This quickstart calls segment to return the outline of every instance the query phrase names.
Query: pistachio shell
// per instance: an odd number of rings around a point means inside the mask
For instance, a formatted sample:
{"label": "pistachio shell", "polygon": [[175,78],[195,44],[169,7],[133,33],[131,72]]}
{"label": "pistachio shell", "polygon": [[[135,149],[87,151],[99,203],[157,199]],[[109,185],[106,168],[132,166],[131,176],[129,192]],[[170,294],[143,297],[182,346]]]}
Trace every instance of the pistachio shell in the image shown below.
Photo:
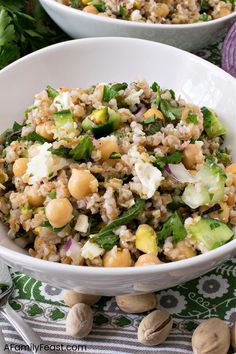
{"label": "pistachio shell", "polygon": [[234,322],[234,324],[232,328],[231,329],[231,345],[234,351],[236,352],[236,322]]}
{"label": "pistachio shell", "polygon": [[155,294],[151,293],[150,294],[134,295],[126,295],[116,296],[116,300],[117,304],[122,311],[129,313],[140,313],[154,309],[157,305],[157,302]]}
{"label": "pistachio shell", "polygon": [[194,354],[227,354],[230,344],[230,333],[228,328],[225,322],[217,318],[212,318],[205,321],[200,324],[195,330],[192,337],[192,346]]}
{"label": "pistachio shell", "polygon": [[144,317],[139,326],[138,331],[138,341],[143,344],[148,345],[157,345],[165,341],[171,330],[173,323],[173,321],[169,313],[165,310],[155,310],[145,317]]}
{"label": "pistachio shell", "polygon": [[93,314],[91,308],[86,304],[80,303],[75,305],[70,309],[70,310],[67,316],[66,323],[66,334],[77,338],[83,338],[87,336],[90,332],[92,328],[93,322]]}
{"label": "pistachio shell", "polygon": [[89,305],[93,305],[99,301],[101,297],[102,296],[97,295],[87,294],[80,293],[73,290],[65,290],[64,293],[64,302],[66,305],[71,307],[78,303],[83,303]]}

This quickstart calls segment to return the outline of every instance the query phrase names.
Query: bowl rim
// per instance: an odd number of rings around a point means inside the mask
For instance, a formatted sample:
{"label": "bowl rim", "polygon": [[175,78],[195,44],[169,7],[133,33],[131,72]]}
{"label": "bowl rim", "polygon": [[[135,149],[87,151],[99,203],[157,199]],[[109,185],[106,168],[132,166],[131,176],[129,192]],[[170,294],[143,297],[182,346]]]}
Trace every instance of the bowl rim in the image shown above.
{"label": "bowl rim", "polygon": [[223,17],[204,22],[200,22],[188,24],[158,24],[160,23],[155,24],[129,21],[121,19],[114,18],[110,18],[99,16],[94,17],[94,14],[90,14],[83,11],[79,9],[72,8],[60,3],[55,0],[40,0],[40,2],[44,3],[51,7],[52,6],[59,9],[66,11],[70,14],[74,14],[78,13],[82,16],[87,17],[91,19],[95,19],[101,22],[109,22],[118,25],[117,20],[119,21],[121,26],[125,25],[129,27],[136,27],[158,29],[165,29],[169,30],[174,29],[191,29],[195,28],[208,27],[212,24],[219,24],[224,22],[229,19],[236,17],[236,11],[233,12]]}
{"label": "bowl rim", "polygon": [[[111,268],[74,265],[52,262],[35,258],[29,255],[12,250],[4,246],[0,245],[0,259],[7,251],[7,258],[12,259],[20,265],[23,265],[30,268],[32,267],[47,271],[62,271],[77,274],[77,271],[87,275],[110,275],[118,277],[123,276],[173,271],[177,271],[181,269],[188,268],[201,263],[208,263],[221,256],[223,260],[232,250],[236,250],[236,239],[233,239],[224,245],[200,255],[188,259],[167,263],[160,264],[158,267],[153,266],[137,267],[123,267]],[[58,43],[41,49],[23,57],[12,63],[0,71],[0,77],[7,74],[7,72],[21,63],[29,61],[35,57],[44,55],[44,53],[52,52],[55,50],[60,49],[77,46],[89,43],[107,42],[107,46],[111,43],[113,46],[115,42],[126,42],[141,43],[167,49],[169,51],[176,52],[197,61],[205,66],[210,70],[216,71],[232,82],[236,90],[236,79],[226,72],[217,66],[193,54],[177,48],[164,44],[136,38],[116,37],[95,37],[91,38],[77,39]]]}

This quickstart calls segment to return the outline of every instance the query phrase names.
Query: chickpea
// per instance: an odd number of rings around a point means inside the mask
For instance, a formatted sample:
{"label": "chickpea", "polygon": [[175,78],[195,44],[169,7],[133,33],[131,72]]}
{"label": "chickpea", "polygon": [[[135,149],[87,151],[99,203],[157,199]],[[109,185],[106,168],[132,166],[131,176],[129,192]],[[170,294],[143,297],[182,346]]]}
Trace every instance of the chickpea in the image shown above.
{"label": "chickpea", "polygon": [[27,188],[26,193],[27,199],[30,205],[33,206],[37,207],[42,206],[45,199],[39,192],[38,189],[33,186]]}
{"label": "chickpea", "polygon": [[225,223],[227,223],[229,221],[230,211],[230,207],[226,204],[228,203],[222,202],[221,204],[220,202],[221,211],[220,209],[221,213],[213,212],[208,215],[214,218],[218,219],[224,222]]}
{"label": "chickpea", "polygon": [[40,124],[36,126],[36,133],[38,134],[44,138],[49,141],[53,141],[54,134],[52,133],[53,123],[51,122],[47,122]]}
{"label": "chickpea", "polygon": [[19,158],[14,162],[13,167],[13,172],[16,177],[18,177],[23,176],[26,172],[27,168],[28,160],[27,158]]}
{"label": "chickpea", "polygon": [[152,265],[162,264],[158,257],[152,254],[144,254],[140,256],[139,257],[135,264],[136,267]]}
{"label": "chickpea", "polygon": [[227,203],[229,206],[233,206],[235,203],[235,197],[234,193],[230,192],[228,195]]}
{"label": "chickpea", "polygon": [[184,150],[183,164],[184,164],[186,168],[190,169],[194,169],[195,165],[197,164],[201,164],[204,160],[204,154],[203,156],[201,145],[197,143],[193,144],[189,144]]}
{"label": "chickpea", "polygon": [[167,4],[164,3],[159,6],[160,7],[155,8],[155,15],[160,17],[164,17],[168,16],[169,12],[169,8]]}
{"label": "chickpea", "polygon": [[128,267],[132,265],[132,261],[130,253],[128,249],[118,249],[117,246],[114,246],[113,249],[107,252],[106,253],[103,258],[103,263],[104,267]]}
{"label": "chickpea", "polygon": [[230,173],[232,176],[232,183],[235,187],[236,185],[236,164],[232,164],[228,166],[227,166],[225,170],[227,172],[225,173]]}
{"label": "chickpea", "polygon": [[117,139],[115,136],[110,137],[100,138],[98,142],[98,149],[101,153],[101,156],[102,160],[108,160],[113,152],[117,153],[121,152],[120,151],[118,144]]}
{"label": "chickpea", "polygon": [[103,12],[97,14],[100,16],[105,17],[109,17],[107,13],[101,13]]}
{"label": "chickpea", "polygon": [[81,199],[87,196],[88,195],[96,192],[98,188],[98,182],[96,178],[88,170],[84,170],[72,169],[72,174],[69,180],[68,184],[68,188],[71,195],[76,199]]}
{"label": "chickpea", "polygon": [[164,250],[164,253],[167,259],[171,261],[177,261],[185,259],[190,258],[196,255],[196,252],[190,244],[187,244],[185,240],[181,240],[183,241],[179,241],[173,248],[166,250]]}
{"label": "chickpea", "polygon": [[144,114],[144,118],[147,119],[154,115],[157,119],[164,120],[164,117],[161,111],[156,108],[151,108],[147,110]]}
{"label": "chickpea", "polygon": [[57,199],[54,199],[49,202],[45,209],[47,219],[53,227],[58,228],[62,227],[69,223],[72,218],[73,207],[72,206],[70,202],[67,198],[61,198]]}
{"label": "chickpea", "polygon": [[222,7],[219,12],[218,18],[219,17],[223,17],[229,15],[231,13],[230,9],[226,7]]}
{"label": "chickpea", "polygon": [[96,7],[92,5],[87,5],[89,6],[85,6],[83,9],[83,11],[89,13],[94,14],[98,14],[99,12],[96,8]]}

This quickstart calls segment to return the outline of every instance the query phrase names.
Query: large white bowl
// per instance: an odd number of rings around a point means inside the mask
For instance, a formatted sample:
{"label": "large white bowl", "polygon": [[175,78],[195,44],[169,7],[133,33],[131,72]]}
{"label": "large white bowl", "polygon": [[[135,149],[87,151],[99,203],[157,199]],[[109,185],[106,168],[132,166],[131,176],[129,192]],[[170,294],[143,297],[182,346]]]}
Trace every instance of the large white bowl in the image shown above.
{"label": "large white bowl", "polygon": [[221,38],[226,32],[230,25],[236,17],[236,12],[222,18],[207,22],[192,24],[178,25],[170,24],[151,24],[120,20],[93,15],[61,4],[54,0],[39,0],[44,8],[54,21],[69,35],[73,38],[116,36],[146,39],[163,43],[187,50],[195,51],[208,45],[217,39]]}
{"label": "large white bowl", "polygon": [[[24,116],[24,111],[32,102],[32,96],[50,84],[54,87],[87,87],[92,84],[100,82],[125,81],[131,82],[140,78],[145,78],[151,83],[156,80],[162,87],[173,88],[177,94],[181,93],[184,98],[199,105],[209,106],[216,110],[229,130],[228,141],[233,147],[234,159],[236,155],[236,127],[235,123],[236,107],[236,80],[217,67],[193,55],[178,49],[161,44],[137,39],[115,38],[94,38],[66,42],[43,49],[19,60],[0,72],[0,82],[1,102],[0,107],[1,129],[9,128],[14,120],[21,121]],[[182,261],[155,266],[126,268],[98,268],[58,264],[36,259],[15,250],[13,242],[8,239],[4,227],[0,225],[0,257],[8,264],[15,267],[20,271],[56,286],[67,288],[76,288],[83,292],[107,295],[114,295],[124,293],[132,293],[147,292],[170,287],[205,273],[234,254],[236,250],[236,240],[206,254]]]}

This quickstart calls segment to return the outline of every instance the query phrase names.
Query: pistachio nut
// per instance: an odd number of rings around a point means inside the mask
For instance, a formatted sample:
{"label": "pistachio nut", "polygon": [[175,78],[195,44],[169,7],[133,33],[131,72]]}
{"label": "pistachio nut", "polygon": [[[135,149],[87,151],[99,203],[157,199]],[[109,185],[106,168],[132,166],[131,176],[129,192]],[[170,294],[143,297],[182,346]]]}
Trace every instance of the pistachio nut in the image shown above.
{"label": "pistachio nut", "polygon": [[155,310],[145,317],[143,319],[140,324],[138,328],[138,341],[145,345],[157,345],[165,341],[171,330],[173,322],[171,315],[165,310]]}
{"label": "pistachio nut", "polygon": [[224,321],[217,318],[210,318],[199,325],[195,330],[192,337],[192,346],[194,354],[227,354],[230,344],[230,332],[228,327]]}
{"label": "pistachio nut", "polygon": [[64,293],[64,302],[66,305],[71,307],[78,303],[84,303],[88,305],[93,305],[99,301],[101,297],[102,296],[97,295],[87,294],[82,293],[72,290],[65,290]]}
{"label": "pistachio nut", "polygon": [[87,336],[90,332],[92,328],[93,322],[93,314],[91,309],[87,304],[79,303],[80,304],[75,304],[70,310],[67,316],[66,323],[66,334],[77,338],[83,338]]}
{"label": "pistachio nut", "polygon": [[236,352],[236,322],[234,322],[234,324],[231,329],[231,345],[234,351]]}
{"label": "pistachio nut", "polygon": [[137,295],[126,295],[116,296],[116,301],[119,308],[123,311],[127,313],[140,313],[154,309],[157,305],[157,302],[155,294],[151,293],[147,294]]}

